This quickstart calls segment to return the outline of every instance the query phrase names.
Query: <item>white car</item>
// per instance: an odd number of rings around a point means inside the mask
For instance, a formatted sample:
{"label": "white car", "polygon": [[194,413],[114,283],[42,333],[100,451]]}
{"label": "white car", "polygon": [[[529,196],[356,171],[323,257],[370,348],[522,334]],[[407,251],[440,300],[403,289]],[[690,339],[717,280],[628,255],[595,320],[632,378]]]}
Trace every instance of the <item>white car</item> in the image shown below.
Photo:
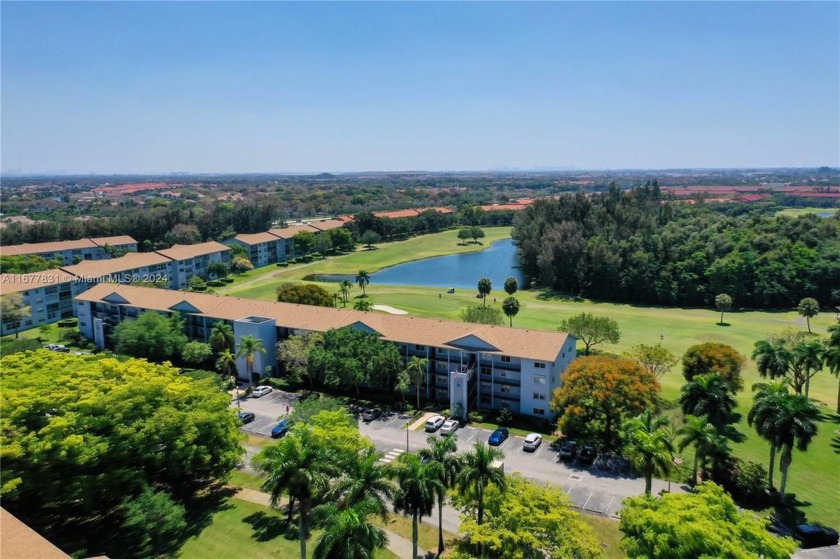
{"label": "white car", "polygon": [[273,388],[269,386],[259,386],[254,389],[252,393],[252,397],[257,398],[261,397],[270,393],[273,392]]}
{"label": "white car", "polygon": [[63,345],[57,344],[49,344],[44,347],[50,351],[68,353],[69,349]]}
{"label": "white car", "polygon": [[438,430],[444,423],[446,421],[444,417],[439,415],[435,415],[428,419],[425,426],[425,432],[434,432]]}
{"label": "white car", "polygon": [[530,451],[536,451],[542,443],[542,439],[541,435],[534,433],[530,433],[525,439],[523,445],[523,450]]}
{"label": "white car", "polygon": [[455,433],[459,426],[458,421],[454,420],[448,420],[443,423],[440,431],[441,435],[450,435]]}

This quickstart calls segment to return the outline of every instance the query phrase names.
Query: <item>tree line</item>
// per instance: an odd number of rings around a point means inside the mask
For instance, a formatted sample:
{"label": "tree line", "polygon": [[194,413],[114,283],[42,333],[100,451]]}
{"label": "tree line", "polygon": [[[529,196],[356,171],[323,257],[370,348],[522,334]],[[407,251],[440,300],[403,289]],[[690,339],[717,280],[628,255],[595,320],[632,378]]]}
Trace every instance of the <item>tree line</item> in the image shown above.
{"label": "tree line", "polygon": [[604,194],[564,196],[539,200],[517,215],[512,235],[517,245],[520,265],[530,284],[601,300],[668,305],[709,306],[721,292],[729,295],[743,307],[774,308],[793,306],[806,296],[832,304],[840,303],[840,217],[822,218],[808,215],[794,218],[756,214],[725,216],[699,205],[677,203],[666,199],[654,182],[622,192],[613,184]]}

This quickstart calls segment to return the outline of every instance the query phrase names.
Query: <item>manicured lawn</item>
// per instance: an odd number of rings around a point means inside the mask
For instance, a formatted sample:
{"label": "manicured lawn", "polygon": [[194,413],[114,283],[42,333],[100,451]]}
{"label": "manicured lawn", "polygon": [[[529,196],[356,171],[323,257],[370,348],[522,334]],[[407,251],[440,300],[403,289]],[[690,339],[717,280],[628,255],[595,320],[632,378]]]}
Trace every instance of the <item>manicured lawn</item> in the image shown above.
{"label": "manicured lawn", "polygon": [[[375,523],[390,531],[400,535],[410,541],[412,537],[412,521],[410,517],[392,514],[389,514],[385,523],[379,517],[374,520]],[[419,546],[425,550],[437,552],[438,546],[438,531],[437,527],[421,521],[418,526]],[[456,536],[446,531],[444,531],[444,539],[447,549],[451,547],[451,542]],[[431,518],[437,523],[437,507],[435,506],[433,514]]]}
{"label": "manicured lawn", "polygon": [[586,514],[581,514],[582,519],[593,528],[602,545],[603,550],[603,559],[626,559],[627,555],[620,549],[619,544],[622,534],[619,528],[619,522],[612,519]]}
{"label": "manicured lawn", "polygon": [[264,478],[242,470],[234,469],[228,481],[229,484],[238,487],[252,489],[256,491],[262,491],[261,485],[264,480]]}
{"label": "manicured lawn", "polygon": [[0,354],[7,354],[21,351],[34,350],[42,348],[47,344],[52,343],[62,344],[73,350],[79,350],[80,348],[60,339],[66,331],[77,329],[77,326],[70,328],[60,328],[57,323],[47,324],[47,329],[42,333],[41,329],[37,327],[19,332],[17,339],[14,334],[7,335],[0,338]]}
{"label": "manicured lawn", "polygon": [[[299,557],[299,545],[296,526],[288,526],[285,521],[285,515],[263,506],[233,498],[228,500],[225,506],[214,514],[212,523],[197,536],[188,540],[182,548],[179,556],[183,559],[229,558],[270,559]],[[398,559],[396,555],[387,550],[381,550],[374,555],[378,559]],[[319,535],[316,530],[308,543],[308,556],[311,556]]]}
{"label": "manicured lawn", "polygon": [[836,208],[800,207],[793,207],[789,208],[785,208],[777,213],[776,215],[784,215],[792,217],[796,217],[807,214],[822,214],[840,211]]}

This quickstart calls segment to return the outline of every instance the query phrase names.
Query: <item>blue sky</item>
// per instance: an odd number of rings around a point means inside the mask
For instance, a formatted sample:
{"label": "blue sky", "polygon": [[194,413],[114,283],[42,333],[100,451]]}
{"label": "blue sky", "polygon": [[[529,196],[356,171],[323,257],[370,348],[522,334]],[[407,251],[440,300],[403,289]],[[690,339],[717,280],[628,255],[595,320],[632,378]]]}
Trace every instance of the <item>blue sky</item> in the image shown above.
{"label": "blue sky", "polygon": [[29,172],[101,173],[206,172],[304,172],[382,170],[459,170],[550,167],[592,168],[757,167],[840,165],[840,3],[777,2],[559,3],[49,3],[5,2],[0,3],[1,33],[2,169]]}

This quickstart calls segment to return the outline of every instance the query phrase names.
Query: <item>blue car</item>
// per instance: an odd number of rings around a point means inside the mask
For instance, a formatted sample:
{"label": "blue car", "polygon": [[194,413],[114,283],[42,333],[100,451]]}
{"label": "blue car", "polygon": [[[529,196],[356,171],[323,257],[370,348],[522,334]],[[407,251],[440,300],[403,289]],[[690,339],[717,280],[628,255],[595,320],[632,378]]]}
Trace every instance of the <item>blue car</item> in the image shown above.
{"label": "blue car", "polygon": [[281,437],[287,433],[291,425],[291,421],[283,419],[271,431],[271,438],[277,438]]}
{"label": "blue car", "polygon": [[504,428],[499,428],[493,432],[490,436],[488,441],[491,446],[498,446],[502,444],[509,436],[509,431]]}

